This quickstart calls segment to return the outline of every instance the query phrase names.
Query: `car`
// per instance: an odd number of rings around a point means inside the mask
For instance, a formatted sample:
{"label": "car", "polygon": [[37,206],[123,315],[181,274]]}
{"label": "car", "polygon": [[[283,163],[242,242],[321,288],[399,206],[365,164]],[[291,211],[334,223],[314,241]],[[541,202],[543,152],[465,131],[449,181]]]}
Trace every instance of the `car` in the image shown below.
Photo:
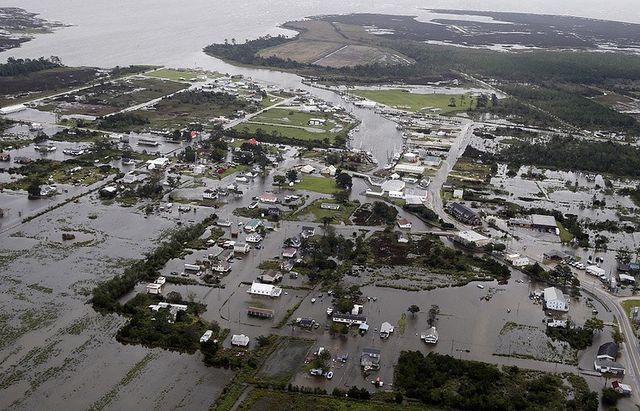
{"label": "car", "polygon": [[322,376],[323,374],[323,373],[322,369],[311,369],[310,371],[310,375],[317,376]]}
{"label": "car", "polygon": [[316,302],[316,298],[312,298],[311,301],[311,303],[315,303]]}
{"label": "car", "polygon": [[326,374],[326,378],[328,379],[332,379],[333,377],[333,373],[334,372],[330,371]]}

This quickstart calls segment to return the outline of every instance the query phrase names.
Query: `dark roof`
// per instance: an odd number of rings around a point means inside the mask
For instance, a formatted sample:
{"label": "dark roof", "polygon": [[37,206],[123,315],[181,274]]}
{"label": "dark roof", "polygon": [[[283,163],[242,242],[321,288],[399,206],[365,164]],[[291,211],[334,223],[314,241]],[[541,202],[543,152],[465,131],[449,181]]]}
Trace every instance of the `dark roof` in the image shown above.
{"label": "dark roof", "polygon": [[362,353],[364,356],[364,354],[368,355],[371,354],[376,355],[380,355],[381,352],[380,349],[379,349],[367,347],[362,349]]}
{"label": "dark roof", "polygon": [[608,356],[612,358],[616,358],[617,357],[618,347],[616,343],[612,342],[608,342],[606,343],[601,345],[598,350],[597,356]]}
{"label": "dark roof", "polygon": [[465,205],[458,203],[455,202],[447,204],[447,207],[452,211],[467,218],[475,218],[477,217],[477,213],[476,213]]}
{"label": "dark roof", "polygon": [[550,250],[548,251],[543,253],[543,256],[547,258],[556,258],[563,259],[568,257],[568,254],[562,251],[558,250]]}

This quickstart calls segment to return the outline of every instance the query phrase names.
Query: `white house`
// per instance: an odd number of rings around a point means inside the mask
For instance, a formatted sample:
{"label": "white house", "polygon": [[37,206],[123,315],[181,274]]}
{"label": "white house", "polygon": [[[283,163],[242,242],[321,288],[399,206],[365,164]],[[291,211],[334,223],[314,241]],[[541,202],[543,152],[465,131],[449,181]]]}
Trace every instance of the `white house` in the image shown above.
{"label": "white house", "polygon": [[259,196],[259,201],[263,203],[270,203],[272,204],[277,202],[278,200],[277,196],[274,194],[269,192],[265,192]]}
{"label": "white house", "polygon": [[324,175],[333,176],[335,176],[337,169],[335,166],[331,165],[329,165],[321,170],[320,173]]}
{"label": "white house", "polygon": [[297,249],[292,247],[286,247],[282,252],[282,256],[286,258],[294,258],[297,253]]}
{"label": "white house", "polygon": [[543,296],[546,308],[552,310],[566,312],[570,311],[569,310],[568,304],[564,296],[560,290],[554,287],[549,287],[544,289]]}
{"label": "white house", "polygon": [[162,286],[162,284],[154,283],[148,283],[146,287],[146,292],[149,294],[161,294]]}
{"label": "white house", "polygon": [[231,340],[231,344],[234,346],[244,347],[248,346],[250,340],[249,337],[242,334],[238,335],[233,335]]}
{"label": "white house", "polygon": [[253,282],[251,287],[247,292],[254,295],[259,295],[273,297],[278,297],[282,294],[282,289],[273,285]]}
{"label": "white house", "polygon": [[234,243],[233,249],[234,253],[240,253],[245,254],[249,252],[250,248],[250,247],[248,244],[244,243],[236,243],[235,245]]}
{"label": "white house", "polygon": [[224,261],[219,262],[212,265],[212,270],[218,272],[227,272],[231,270],[231,266],[228,262]]}
{"label": "white house", "polygon": [[313,166],[309,165],[305,165],[300,168],[300,172],[306,174],[310,174],[314,172],[315,172],[315,168]]}
{"label": "white house", "polygon": [[412,224],[410,221],[405,218],[400,218],[402,219],[397,220],[397,224],[400,229],[410,229],[412,228]]}
{"label": "white house", "polygon": [[384,322],[381,324],[380,331],[380,338],[386,339],[387,338],[394,332],[394,327],[388,322]]}
{"label": "white house", "polygon": [[263,237],[260,235],[255,233],[248,235],[245,239],[245,241],[249,243],[258,243],[263,240]]}

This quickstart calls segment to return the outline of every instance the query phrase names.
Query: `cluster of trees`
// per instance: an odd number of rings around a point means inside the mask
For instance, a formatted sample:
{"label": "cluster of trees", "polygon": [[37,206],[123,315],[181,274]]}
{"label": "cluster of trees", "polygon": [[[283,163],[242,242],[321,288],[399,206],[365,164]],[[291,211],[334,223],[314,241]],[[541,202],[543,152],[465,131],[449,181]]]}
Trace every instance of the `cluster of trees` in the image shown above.
{"label": "cluster of trees", "polygon": [[102,283],[93,289],[92,303],[95,310],[102,312],[119,312],[122,308],[118,300],[132,290],[138,282],[145,280],[151,281],[155,279],[159,270],[163,268],[167,261],[173,258],[178,258],[185,245],[191,241],[198,238],[204,233],[205,229],[217,219],[217,215],[213,214],[201,222],[193,225],[175,230],[166,241],[162,242],[155,250],[148,254],[144,260],[137,260],[124,270],[124,273]]}
{"label": "cluster of trees", "polygon": [[521,165],[532,165],[557,169],[570,170],[575,170],[635,177],[640,176],[640,149],[630,145],[611,142],[603,142],[587,141],[571,136],[566,137],[555,136],[545,142],[534,142],[520,141],[510,145],[498,154],[497,158],[508,163],[516,168]]}
{"label": "cluster of trees", "polygon": [[402,351],[395,370],[395,388],[403,390],[408,397],[417,399],[426,404],[461,410],[512,410],[535,409],[576,409],[594,411],[598,409],[598,398],[596,393],[576,389],[575,398],[568,400],[564,391],[562,377],[557,375],[522,371],[517,367],[506,367],[502,371],[495,365],[473,361],[457,360],[450,356],[431,352],[425,355],[417,351]]}
{"label": "cluster of trees", "polygon": [[352,399],[363,400],[367,400],[371,399],[371,393],[365,388],[360,388],[353,386],[348,390],[343,390],[337,387],[332,391],[332,395],[336,397],[342,398],[347,397]]}
{"label": "cluster of trees", "polygon": [[632,116],[618,112],[581,95],[581,89],[555,84],[535,87],[527,86],[503,86],[504,91],[511,95],[534,105],[567,122],[579,127],[594,130],[611,130],[636,134],[640,133],[640,124]]}
{"label": "cluster of trees", "polygon": [[373,220],[377,221],[381,221],[388,225],[392,225],[395,224],[398,212],[396,208],[385,203],[381,201],[374,201],[372,208],[372,214]]}
{"label": "cluster of trees", "polygon": [[306,65],[290,60],[286,60],[274,57],[262,57],[258,55],[258,51],[283,44],[292,40],[283,35],[275,36],[267,35],[238,45],[235,41],[219,44],[213,44],[205,47],[203,52],[226,60],[230,60],[244,64],[253,65],[261,65],[273,67],[288,68],[301,68]]}
{"label": "cluster of trees", "polygon": [[146,125],[150,123],[148,119],[142,115],[131,113],[118,113],[111,116],[103,117],[98,120],[98,127],[108,130],[122,131],[137,127]]}
{"label": "cluster of trees", "polygon": [[[234,128],[226,130],[226,135],[231,138],[235,138],[247,140],[254,138],[258,141],[275,144],[281,144],[299,146],[309,148],[327,148],[333,146],[328,138],[307,140],[301,140],[285,136],[274,130],[273,132],[269,133],[258,127],[253,133],[246,128],[239,130]],[[338,140],[336,137],[334,146],[338,144]]]}
{"label": "cluster of trees", "polygon": [[604,324],[602,320],[594,317],[587,320],[583,327],[572,327],[569,323],[567,328],[548,328],[546,332],[549,337],[567,342],[573,348],[579,350],[583,350],[592,345],[594,334],[597,331],[602,331]]}
{"label": "cluster of trees", "polygon": [[213,329],[217,335],[219,328],[217,324],[208,325],[199,319],[199,315],[206,307],[202,305],[183,301],[179,294],[173,298],[167,297],[166,302],[188,305],[188,310],[178,312],[174,322],[168,309],[161,309],[157,311],[153,311],[148,308],[150,304],[154,304],[163,300],[161,296],[151,296],[147,294],[138,294],[124,305],[122,309],[123,314],[130,316],[130,321],[115,335],[118,341],[125,344],[139,344],[149,347],[159,347],[171,350],[193,353],[200,348],[199,339],[206,329]]}
{"label": "cluster of trees", "polygon": [[41,57],[37,59],[32,59],[28,58],[24,59],[18,59],[11,57],[8,58],[6,63],[0,65],[0,77],[4,77],[22,75],[45,70],[62,67],[62,65],[58,57],[53,56],[49,58]]}

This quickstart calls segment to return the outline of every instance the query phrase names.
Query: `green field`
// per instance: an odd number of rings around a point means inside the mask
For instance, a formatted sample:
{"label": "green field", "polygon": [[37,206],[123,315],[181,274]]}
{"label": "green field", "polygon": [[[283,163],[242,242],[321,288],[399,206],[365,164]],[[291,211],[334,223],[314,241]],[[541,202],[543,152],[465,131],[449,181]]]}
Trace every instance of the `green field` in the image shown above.
{"label": "green field", "polygon": [[183,80],[181,81],[188,80],[195,77],[196,78],[204,74],[205,74],[210,78],[214,78],[218,75],[211,75],[214,73],[206,73],[198,71],[182,70],[163,68],[158,70],[146,74],[146,76],[166,79],[178,81]]}
{"label": "green field", "polygon": [[[305,113],[300,111],[287,108],[281,108],[277,107],[266,111],[254,117],[248,122],[240,124],[234,128],[241,131],[246,129],[249,133],[254,133],[259,128],[269,134],[274,132],[285,137],[301,140],[320,140],[327,139],[332,143],[339,134],[346,134],[353,125],[331,117],[327,117],[320,113]],[[309,121],[316,118],[325,119],[327,122],[323,125],[309,125]]]}
{"label": "green field", "polygon": [[257,129],[260,129],[269,134],[275,133],[281,136],[303,141],[328,139],[330,143],[335,140],[336,134],[328,133],[316,133],[307,131],[301,128],[282,126],[277,126],[249,123],[241,123],[240,125],[233,127],[240,132],[256,133]]}
{"label": "green field", "polygon": [[302,182],[295,184],[294,188],[300,190],[304,190],[316,192],[324,194],[332,194],[338,191],[335,180],[333,179],[321,177],[303,176],[300,178]]}
{"label": "green field", "polygon": [[[436,108],[440,109],[439,113],[445,113],[457,111],[466,110],[470,108],[471,94],[423,94],[411,93],[407,90],[400,89],[386,90],[359,90],[355,89],[352,94],[389,106],[414,112],[427,108]],[[456,106],[451,108],[449,105],[452,97],[455,98]],[[474,96],[472,107],[475,107],[475,98]]]}
{"label": "green field", "polygon": [[640,307],[640,299],[634,299],[630,300],[626,300],[621,302],[621,306],[622,306],[625,313],[628,317],[630,317],[632,308],[635,307]]}
{"label": "green field", "polygon": [[339,210],[321,209],[321,203],[335,203],[335,201],[328,199],[318,199],[313,202],[296,214],[297,216],[313,215],[315,218],[314,222],[323,223],[323,218],[328,217],[332,219],[331,223],[336,224],[343,223],[347,225],[352,224],[349,218],[351,215],[360,204],[356,202],[349,202],[345,204],[341,204]]}

